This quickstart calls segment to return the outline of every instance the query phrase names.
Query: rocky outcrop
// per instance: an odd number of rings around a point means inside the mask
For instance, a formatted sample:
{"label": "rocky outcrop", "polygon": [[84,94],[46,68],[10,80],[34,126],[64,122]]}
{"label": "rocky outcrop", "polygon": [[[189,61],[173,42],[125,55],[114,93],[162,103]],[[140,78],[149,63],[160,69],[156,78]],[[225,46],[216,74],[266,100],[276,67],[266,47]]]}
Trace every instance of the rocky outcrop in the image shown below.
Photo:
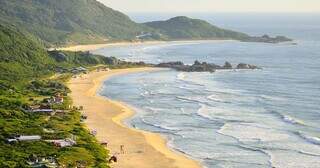
{"label": "rocky outcrop", "polygon": [[268,35],[264,35],[260,37],[255,36],[257,37],[250,37],[246,39],[241,40],[241,41],[248,42],[255,42],[270,43],[276,43],[289,42],[293,41],[293,40],[284,36],[281,36],[271,37]]}
{"label": "rocky outcrop", "polygon": [[231,63],[227,62],[225,62],[224,66],[222,66],[211,63],[195,61],[193,65],[186,65],[182,62],[178,61],[179,62],[173,62],[161,63],[157,65],[154,66],[158,67],[171,68],[179,71],[192,72],[214,72],[217,70],[226,69],[262,69],[257,66],[248,64],[241,63],[239,64],[234,68],[233,67]]}
{"label": "rocky outcrop", "polygon": [[257,66],[243,63],[241,63],[237,65],[236,69],[262,69],[258,67]]}
{"label": "rocky outcrop", "polygon": [[225,61],[225,65],[222,67],[225,69],[232,69],[233,68],[231,64],[232,63],[226,62]]}

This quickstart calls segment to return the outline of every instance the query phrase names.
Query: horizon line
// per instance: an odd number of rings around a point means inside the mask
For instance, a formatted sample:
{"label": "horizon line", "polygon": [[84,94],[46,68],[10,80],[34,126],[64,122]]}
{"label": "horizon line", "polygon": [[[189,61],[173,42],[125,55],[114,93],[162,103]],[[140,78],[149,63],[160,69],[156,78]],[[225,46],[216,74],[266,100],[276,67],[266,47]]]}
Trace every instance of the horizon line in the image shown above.
{"label": "horizon line", "polygon": [[252,11],[251,13],[251,11],[247,12],[249,11],[243,12],[245,11],[228,12],[227,11],[225,12],[220,11],[212,12],[208,11],[202,12],[190,12],[192,11],[188,12],[163,12],[157,11],[159,12],[149,11],[151,12],[147,11],[143,11],[139,12],[133,11],[135,12],[123,12],[126,13],[142,13],[140,14],[146,13],[150,13],[163,14],[167,14],[186,13],[190,14],[191,13],[195,14],[197,13],[201,14],[206,13],[239,13],[248,14],[252,13],[257,14],[320,14],[320,11],[314,12],[301,12],[303,11],[299,12],[300,11],[296,12],[287,12],[289,11],[283,12],[261,12],[257,11],[257,12]]}

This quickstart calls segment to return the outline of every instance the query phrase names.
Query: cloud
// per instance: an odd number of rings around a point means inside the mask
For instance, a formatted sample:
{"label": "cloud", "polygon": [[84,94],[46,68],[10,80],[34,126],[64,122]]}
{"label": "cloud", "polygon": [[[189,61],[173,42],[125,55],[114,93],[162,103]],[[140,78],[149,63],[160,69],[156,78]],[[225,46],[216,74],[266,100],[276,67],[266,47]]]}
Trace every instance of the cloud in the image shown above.
{"label": "cloud", "polygon": [[98,0],[108,6],[121,11],[128,12],[320,12],[320,0]]}

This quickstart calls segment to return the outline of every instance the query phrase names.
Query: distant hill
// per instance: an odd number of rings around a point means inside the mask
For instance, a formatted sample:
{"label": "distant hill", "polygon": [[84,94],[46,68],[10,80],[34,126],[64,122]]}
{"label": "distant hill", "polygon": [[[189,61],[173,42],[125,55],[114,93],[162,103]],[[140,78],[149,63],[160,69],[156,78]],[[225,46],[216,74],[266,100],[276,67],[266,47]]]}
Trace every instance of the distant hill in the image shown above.
{"label": "distant hill", "polygon": [[0,22],[3,23],[14,24],[18,27],[23,28],[46,42],[53,44],[57,43],[66,44],[95,43],[104,42],[112,40],[129,40],[133,39],[142,32],[150,29],[145,26],[131,21],[129,17],[119,12],[105,6],[95,0],[0,0]]}
{"label": "distant hill", "polygon": [[237,40],[248,39],[250,36],[244,33],[223,29],[215,26],[203,20],[197,19],[193,19],[183,16],[178,16],[180,17],[175,17],[165,21],[157,21],[144,23],[144,24],[157,30],[162,34],[169,39],[179,40],[180,39],[235,39]]}
{"label": "distant hill", "polygon": [[101,3],[95,0],[0,0],[0,23],[6,25],[13,25],[22,31],[31,34],[37,38],[42,40],[47,46],[52,46],[74,44],[82,44],[103,43],[117,41],[146,40],[192,40],[215,39],[230,39],[251,42],[267,42],[274,43],[291,40],[285,37],[269,38],[269,36],[259,37],[251,37],[247,34],[217,27],[203,20],[197,19],[192,19],[187,17],[181,16],[170,19],[166,21],[157,21],[140,24],[134,22],[129,17],[122,13],[107,7]]}
{"label": "distant hill", "polygon": [[206,21],[198,19],[194,19],[183,16],[178,16],[165,21],[156,21],[144,23],[145,25],[150,27],[154,29],[161,34],[161,39],[176,40],[192,40],[215,39],[226,39],[237,40],[245,42],[250,42],[273,43],[277,43],[291,41],[293,40],[283,36],[271,37],[267,35],[264,35],[260,37],[255,36],[251,36],[247,34],[218,27],[211,24]]}

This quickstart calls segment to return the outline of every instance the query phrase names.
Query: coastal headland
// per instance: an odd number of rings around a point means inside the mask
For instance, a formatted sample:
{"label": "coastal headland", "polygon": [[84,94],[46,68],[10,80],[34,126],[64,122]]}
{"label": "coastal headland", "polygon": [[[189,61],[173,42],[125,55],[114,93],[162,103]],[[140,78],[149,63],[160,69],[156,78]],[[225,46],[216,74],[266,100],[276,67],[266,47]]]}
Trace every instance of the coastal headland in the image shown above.
{"label": "coastal headland", "polygon": [[[71,96],[76,106],[83,106],[85,114],[88,118],[85,124],[89,130],[95,130],[97,133],[96,137],[99,141],[108,143],[108,148],[110,151],[110,155],[116,155],[119,161],[111,166],[113,167],[120,168],[140,167],[138,168],[196,168],[201,167],[199,163],[191,159],[184,155],[167,148],[166,139],[157,134],[138,130],[126,127],[123,123],[124,120],[134,115],[133,110],[123,103],[111,100],[101,96],[97,95],[97,93],[104,81],[113,76],[145,71],[154,71],[160,69],[154,68],[134,68],[132,69],[123,69],[107,71],[93,72],[76,78],[72,78],[68,84],[72,92]],[[123,146],[123,151],[121,151],[120,146]]]}

